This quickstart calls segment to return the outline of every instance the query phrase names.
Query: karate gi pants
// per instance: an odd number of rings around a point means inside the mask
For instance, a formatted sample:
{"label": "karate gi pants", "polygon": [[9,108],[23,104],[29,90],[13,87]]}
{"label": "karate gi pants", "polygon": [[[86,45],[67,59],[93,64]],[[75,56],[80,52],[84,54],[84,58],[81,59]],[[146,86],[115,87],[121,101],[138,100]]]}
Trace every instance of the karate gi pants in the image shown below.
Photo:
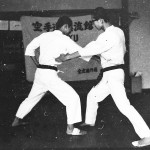
{"label": "karate gi pants", "polygon": [[62,104],[66,106],[67,122],[67,124],[72,124],[83,121],[82,120],[81,117],[81,109],[80,98],[73,88],[64,81],[59,78],[57,74],[57,71],[49,69],[41,69],[39,68],[36,70],[35,77],[32,88],[28,96],[20,105],[16,114],[16,117],[23,119],[31,110],[41,99],[47,91],[50,91]]}
{"label": "karate gi pants", "polygon": [[149,128],[141,116],[136,110],[130,103],[128,98],[127,97],[126,92],[124,86],[124,73],[123,69],[114,69],[116,70],[112,70],[105,72],[104,72],[102,80],[94,87],[91,90],[88,94],[87,99],[87,105],[86,112],[85,123],[95,125],[96,117],[97,116],[98,102],[100,102],[104,100],[110,93],[114,101],[120,112],[128,118],[132,124],[135,130],[135,131],[140,138],[149,137],[150,137],[150,130]]}

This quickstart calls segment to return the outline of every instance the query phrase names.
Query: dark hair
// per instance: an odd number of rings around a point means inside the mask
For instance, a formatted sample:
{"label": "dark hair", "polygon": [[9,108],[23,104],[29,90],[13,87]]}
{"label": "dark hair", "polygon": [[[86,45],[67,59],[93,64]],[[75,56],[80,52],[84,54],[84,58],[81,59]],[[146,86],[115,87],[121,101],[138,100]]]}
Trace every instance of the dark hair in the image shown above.
{"label": "dark hair", "polygon": [[67,24],[70,28],[72,25],[72,20],[67,16],[61,16],[58,20],[56,24],[56,28],[57,30],[61,28],[64,24]]}
{"label": "dark hair", "polygon": [[98,7],[94,10],[92,16],[93,14],[93,19],[97,20],[102,19],[104,19],[105,22],[109,22],[110,20],[108,13],[108,11],[102,7]]}

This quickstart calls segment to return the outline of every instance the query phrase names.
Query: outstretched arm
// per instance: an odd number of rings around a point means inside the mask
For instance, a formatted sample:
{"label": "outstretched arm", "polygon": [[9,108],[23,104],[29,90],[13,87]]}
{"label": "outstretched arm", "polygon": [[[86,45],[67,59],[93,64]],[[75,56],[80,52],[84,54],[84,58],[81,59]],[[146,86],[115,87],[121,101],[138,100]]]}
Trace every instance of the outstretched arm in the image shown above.
{"label": "outstretched arm", "polygon": [[62,62],[75,58],[80,57],[80,55],[78,51],[76,52],[75,52],[71,54],[68,54],[64,55],[66,54],[62,54],[54,60],[58,61],[56,62]]}
{"label": "outstretched arm", "polygon": [[81,56],[78,51],[76,52],[75,52],[71,54],[66,55],[65,59],[67,60],[75,58],[81,57]]}

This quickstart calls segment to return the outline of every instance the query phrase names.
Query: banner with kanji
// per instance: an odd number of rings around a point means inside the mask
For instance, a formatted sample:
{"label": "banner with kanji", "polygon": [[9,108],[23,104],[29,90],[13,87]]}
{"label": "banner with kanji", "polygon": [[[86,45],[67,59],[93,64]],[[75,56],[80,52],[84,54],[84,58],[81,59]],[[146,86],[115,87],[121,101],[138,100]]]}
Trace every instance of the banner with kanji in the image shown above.
{"label": "banner with kanji", "polygon": [[[81,58],[78,58],[65,62],[58,66],[58,68],[63,72],[59,72],[58,74],[62,80],[67,81],[73,81],[88,80],[92,80],[96,79],[99,73],[101,67],[100,65],[100,61],[98,61],[94,59],[92,59],[88,62],[84,60]],[[56,23],[58,19],[58,17],[36,17],[25,16],[21,17],[21,22],[23,37],[24,49],[32,39],[44,32],[50,32],[55,30],[56,28]],[[72,19],[73,23],[72,33],[70,34],[70,38],[76,42],[81,46],[83,47],[91,41],[96,39],[99,33],[95,28],[93,24],[92,23],[90,14],[85,16],[83,16],[69,17]],[[29,81],[33,81],[34,79],[34,75],[36,68],[35,64],[33,62],[29,56],[25,56],[25,57],[26,79]],[[37,57],[38,57],[38,52],[36,53]]]}

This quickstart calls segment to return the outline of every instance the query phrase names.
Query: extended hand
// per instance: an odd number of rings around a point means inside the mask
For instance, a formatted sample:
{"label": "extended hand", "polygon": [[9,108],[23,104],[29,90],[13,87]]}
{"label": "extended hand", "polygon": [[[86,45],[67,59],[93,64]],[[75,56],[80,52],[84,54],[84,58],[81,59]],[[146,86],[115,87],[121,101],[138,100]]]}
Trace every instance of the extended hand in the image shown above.
{"label": "extended hand", "polygon": [[63,62],[67,60],[66,56],[68,55],[66,54],[59,54],[61,55],[54,60],[58,62]]}
{"label": "extended hand", "polygon": [[100,62],[100,56],[98,55],[93,55],[91,59],[97,61],[99,64]]}

